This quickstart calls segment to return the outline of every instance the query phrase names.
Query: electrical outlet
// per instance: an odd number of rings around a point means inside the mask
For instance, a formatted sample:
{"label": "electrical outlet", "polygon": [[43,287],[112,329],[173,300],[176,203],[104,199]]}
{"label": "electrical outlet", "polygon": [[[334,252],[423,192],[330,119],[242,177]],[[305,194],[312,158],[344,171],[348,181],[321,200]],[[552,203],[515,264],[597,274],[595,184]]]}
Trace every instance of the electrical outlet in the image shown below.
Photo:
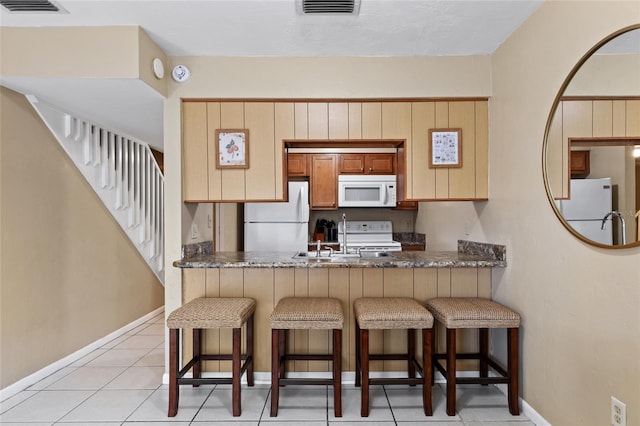
{"label": "electrical outlet", "polygon": [[207,224],[209,229],[211,229],[213,226],[213,221],[212,216],[209,212],[208,217]]}
{"label": "electrical outlet", "polygon": [[198,229],[196,224],[194,223],[192,223],[191,228],[191,238],[194,239],[198,238]]}
{"label": "electrical outlet", "polygon": [[616,398],[612,396],[611,399],[611,426],[626,426],[626,405]]}

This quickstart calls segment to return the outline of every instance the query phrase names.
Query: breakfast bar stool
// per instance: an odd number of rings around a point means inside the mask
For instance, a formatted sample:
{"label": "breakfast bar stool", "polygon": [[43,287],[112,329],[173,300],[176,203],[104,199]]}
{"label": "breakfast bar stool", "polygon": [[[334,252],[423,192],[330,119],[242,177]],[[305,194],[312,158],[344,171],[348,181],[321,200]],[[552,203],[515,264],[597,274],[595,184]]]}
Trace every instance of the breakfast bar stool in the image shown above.
{"label": "breakfast bar stool", "polygon": [[[433,412],[432,407],[432,371],[431,364],[433,315],[413,298],[361,298],[354,301],[356,360],[355,385],[361,387],[361,417],[369,417],[369,386],[373,384],[406,384],[414,386],[422,383],[423,405],[425,415],[431,416]],[[369,354],[369,329],[406,329],[408,337],[407,352],[400,354]],[[369,360],[408,360],[408,378],[369,378]],[[422,351],[423,363],[421,366],[415,355],[416,347],[416,329],[422,329]],[[416,369],[421,374],[423,378],[416,378]]]}
{"label": "breakfast bar stool", "polygon": [[[240,378],[246,369],[248,386],[253,386],[253,323],[256,304],[255,300],[250,298],[213,298],[203,297],[192,300],[169,314],[166,325],[169,329],[169,393],[168,416],[173,418],[178,412],[179,385],[186,384],[191,384],[196,387],[202,384],[232,384],[232,406],[233,416],[240,416],[241,412]],[[229,328],[233,329],[232,336],[232,354],[226,354],[214,355],[201,353],[202,339],[202,329]],[[221,378],[201,378],[201,363],[206,360],[232,360],[232,370],[231,377]],[[179,329],[193,329],[193,357],[179,370],[178,362],[180,349],[179,334]],[[241,355],[241,329],[246,322],[246,353]],[[184,375],[193,367],[192,378],[184,378]]]}
{"label": "breakfast bar stool", "polygon": [[[433,354],[433,366],[441,372],[446,380],[447,407],[446,411],[449,416],[455,415],[456,407],[456,383],[465,384],[487,384],[506,383],[508,387],[508,402],[509,410],[512,415],[519,415],[518,394],[518,377],[519,351],[518,346],[520,319],[519,314],[500,304],[484,298],[457,298],[437,298],[427,301],[426,306],[432,313],[436,320],[446,327],[446,354]],[[507,344],[508,358],[506,370],[495,361],[488,353],[488,328],[507,328]],[[456,329],[479,329],[479,352],[471,354],[457,354],[456,349]],[[456,359],[476,359],[480,360],[479,377],[456,377]],[[501,377],[488,377],[488,366],[493,368]],[[439,359],[446,359],[446,369],[440,364]]]}
{"label": "breakfast bar stool", "polygon": [[[279,401],[279,386],[288,384],[309,385],[332,385],[334,390],[334,413],[336,417],[342,417],[341,379],[342,333],[344,318],[342,307],[339,299],[329,298],[302,298],[290,297],[281,299],[277,304],[270,317],[270,323],[272,330],[272,360],[271,383],[271,417],[277,416]],[[321,329],[332,330],[333,340],[332,354],[286,354],[286,331],[294,329],[317,330]],[[332,361],[332,379],[314,378],[287,378],[285,369],[287,360],[323,360]]]}

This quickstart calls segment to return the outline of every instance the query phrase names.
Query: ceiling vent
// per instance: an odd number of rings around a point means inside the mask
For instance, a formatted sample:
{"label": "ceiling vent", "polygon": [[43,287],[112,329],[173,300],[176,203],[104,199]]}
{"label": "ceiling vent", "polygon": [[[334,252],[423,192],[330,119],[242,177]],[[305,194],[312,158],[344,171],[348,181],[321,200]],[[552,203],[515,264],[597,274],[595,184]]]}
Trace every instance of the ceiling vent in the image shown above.
{"label": "ceiling vent", "polygon": [[360,7],[361,0],[296,0],[296,9],[299,14],[330,14],[353,15],[358,15]]}
{"label": "ceiling vent", "polygon": [[64,9],[50,1],[46,0],[0,0],[0,4],[6,8],[9,12],[22,13],[26,12],[33,13],[67,13]]}

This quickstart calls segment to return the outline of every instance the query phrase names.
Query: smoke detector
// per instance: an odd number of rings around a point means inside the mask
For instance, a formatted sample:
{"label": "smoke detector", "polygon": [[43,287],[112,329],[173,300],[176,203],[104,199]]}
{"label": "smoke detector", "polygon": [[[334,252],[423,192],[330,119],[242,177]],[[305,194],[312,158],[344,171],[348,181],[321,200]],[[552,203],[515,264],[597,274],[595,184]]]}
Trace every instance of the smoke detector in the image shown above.
{"label": "smoke detector", "polygon": [[358,15],[360,7],[361,0],[296,0],[296,9],[297,13],[302,15],[313,14],[328,14],[335,15],[333,14],[346,15]]}

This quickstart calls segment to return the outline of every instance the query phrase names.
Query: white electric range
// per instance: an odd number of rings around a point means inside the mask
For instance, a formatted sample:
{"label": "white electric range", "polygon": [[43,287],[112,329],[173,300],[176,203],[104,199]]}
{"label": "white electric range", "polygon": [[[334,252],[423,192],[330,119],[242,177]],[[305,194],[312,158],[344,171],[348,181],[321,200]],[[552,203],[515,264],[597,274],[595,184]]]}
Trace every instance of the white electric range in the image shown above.
{"label": "white electric range", "polygon": [[[386,252],[401,251],[401,243],[393,240],[393,230],[391,221],[346,221],[347,245],[347,252],[365,251]],[[342,249],[343,239],[343,222],[338,222],[338,240]]]}

